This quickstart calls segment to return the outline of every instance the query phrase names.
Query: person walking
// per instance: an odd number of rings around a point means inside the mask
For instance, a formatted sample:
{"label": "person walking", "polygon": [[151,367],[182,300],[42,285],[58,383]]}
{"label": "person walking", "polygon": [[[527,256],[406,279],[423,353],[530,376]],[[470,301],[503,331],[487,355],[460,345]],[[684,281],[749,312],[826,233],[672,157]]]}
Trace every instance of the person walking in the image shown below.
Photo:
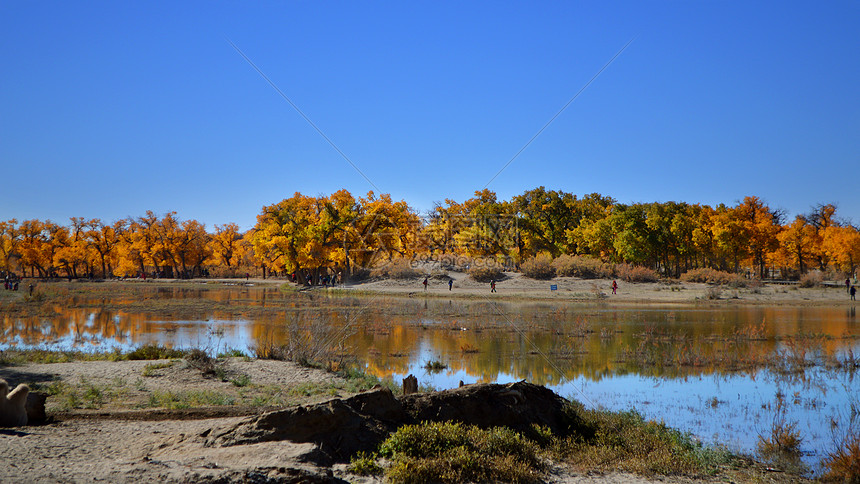
{"label": "person walking", "polygon": [[849,291],[851,300],[855,300],[856,288],[855,286],[851,286]]}
{"label": "person walking", "polygon": [[490,285],[491,289],[491,293],[496,293],[496,281],[493,279],[492,278]]}
{"label": "person walking", "polygon": [[424,290],[425,292],[427,291],[428,281],[428,277],[425,277],[423,281]]}
{"label": "person walking", "polygon": [[452,289],[453,283],[453,279],[451,278],[450,277],[448,282],[449,290],[450,292]]}
{"label": "person walking", "polygon": [[618,286],[617,282],[614,279],[611,286],[612,290],[612,294],[615,295],[617,294],[617,290]]}

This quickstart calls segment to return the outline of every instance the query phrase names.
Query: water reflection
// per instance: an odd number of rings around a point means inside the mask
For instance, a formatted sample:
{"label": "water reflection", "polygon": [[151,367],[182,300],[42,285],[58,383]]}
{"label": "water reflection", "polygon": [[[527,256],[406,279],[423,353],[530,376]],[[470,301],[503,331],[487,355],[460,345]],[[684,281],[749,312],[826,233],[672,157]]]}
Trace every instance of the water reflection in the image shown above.
{"label": "water reflection", "polygon": [[[804,434],[805,458],[814,464],[830,444],[830,427],[846,422],[851,409],[860,408],[860,379],[854,379],[860,357],[860,335],[854,307],[627,306],[544,303],[493,303],[486,301],[335,297],[321,292],[310,295],[286,294],[278,290],[240,286],[226,291],[163,287],[124,301],[81,297],[54,308],[55,316],[15,319],[5,315],[0,326],[0,347],[15,346],[107,350],[155,343],[185,348],[198,347],[215,353],[234,348],[250,353],[256,345],[285,343],[292,326],[298,325],[315,337],[342,340],[369,372],[396,380],[414,373],[422,384],[446,389],[464,383],[525,380],[546,386],[589,405],[617,409],[636,408],[648,416],[689,431],[707,441],[729,442],[751,452],[759,435],[764,435],[772,418],[771,403],[777,394],[789,395],[788,415]],[[440,361],[447,369],[433,374],[423,369],[427,361]],[[107,309],[129,303],[129,310]],[[185,302],[174,308],[170,301]],[[200,299],[199,306],[187,302]]]}

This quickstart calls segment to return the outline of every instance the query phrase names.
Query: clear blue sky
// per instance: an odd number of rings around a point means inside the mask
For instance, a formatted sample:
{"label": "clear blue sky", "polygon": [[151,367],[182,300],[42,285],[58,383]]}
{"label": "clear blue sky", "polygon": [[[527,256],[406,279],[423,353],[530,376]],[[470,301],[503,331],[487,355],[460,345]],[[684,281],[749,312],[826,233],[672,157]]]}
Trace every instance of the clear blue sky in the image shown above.
{"label": "clear blue sky", "polygon": [[343,187],[360,196],[373,188],[229,45],[233,42],[383,191],[423,212],[448,197],[462,202],[483,186],[629,39],[636,39],[490,186],[503,200],[540,185],[577,194],[599,192],[625,202],[678,201],[733,204],[747,195],[756,195],[793,217],[818,203],[837,203],[839,215],[860,222],[860,1],[481,2],[123,2],[7,1],[0,3],[0,162],[3,180],[0,219],[48,219],[65,224],[71,216],[112,220],[172,210],[211,225],[232,222],[249,229],[262,208],[300,191],[310,195],[328,194]]}

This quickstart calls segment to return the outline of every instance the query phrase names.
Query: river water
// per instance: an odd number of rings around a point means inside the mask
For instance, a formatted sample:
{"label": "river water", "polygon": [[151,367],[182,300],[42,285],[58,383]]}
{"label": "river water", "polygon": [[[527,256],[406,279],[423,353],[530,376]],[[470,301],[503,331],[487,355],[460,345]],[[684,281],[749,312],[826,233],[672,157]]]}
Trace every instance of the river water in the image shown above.
{"label": "river water", "polygon": [[[527,381],[551,387],[560,395],[582,401],[586,406],[620,410],[634,408],[645,416],[689,432],[707,443],[719,442],[744,453],[754,453],[759,437],[769,435],[776,420],[794,424],[802,437],[803,460],[814,472],[820,460],[850,426],[860,424],[860,378],[855,378],[860,360],[860,326],[853,306],[814,306],[672,305],[622,306],[597,303],[520,303],[434,298],[353,297],[338,295],[297,296],[270,289],[245,287],[213,290],[157,289],[147,296],[154,306],[136,310],[104,309],[126,301],[101,301],[101,305],[78,299],[54,308],[56,315],[49,318],[1,319],[0,348],[25,347],[103,351],[154,343],[183,348],[203,348],[215,354],[234,348],[252,355],[256,348],[284,343],[290,338],[303,337],[306,345],[343,349],[370,373],[397,381],[413,373],[425,388],[447,389],[463,383]],[[183,306],[181,312],[172,310],[169,302],[186,299],[205,301],[199,308]],[[238,307],[267,308],[245,317]],[[217,303],[217,309],[207,309],[206,301]]]}

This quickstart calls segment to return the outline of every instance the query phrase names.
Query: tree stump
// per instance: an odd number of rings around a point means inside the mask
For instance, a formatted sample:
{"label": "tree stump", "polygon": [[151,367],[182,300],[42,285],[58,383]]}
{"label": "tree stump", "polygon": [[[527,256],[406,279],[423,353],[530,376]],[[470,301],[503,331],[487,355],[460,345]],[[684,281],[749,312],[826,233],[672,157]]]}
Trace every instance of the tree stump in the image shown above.
{"label": "tree stump", "polygon": [[418,385],[417,378],[410,374],[410,375],[403,379],[403,394],[406,395],[413,394],[418,392]]}

